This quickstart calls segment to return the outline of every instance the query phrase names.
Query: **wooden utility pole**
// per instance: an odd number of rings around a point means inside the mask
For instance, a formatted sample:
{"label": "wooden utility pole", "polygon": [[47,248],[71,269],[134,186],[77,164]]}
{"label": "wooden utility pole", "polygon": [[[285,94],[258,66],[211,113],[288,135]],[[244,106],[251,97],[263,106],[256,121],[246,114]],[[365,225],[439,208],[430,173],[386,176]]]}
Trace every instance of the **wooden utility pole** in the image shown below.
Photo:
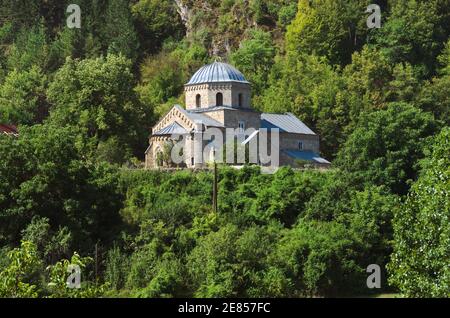
{"label": "wooden utility pole", "polygon": [[98,280],[98,241],[95,245],[95,272],[96,284]]}
{"label": "wooden utility pole", "polygon": [[213,197],[213,209],[216,214],[218,212],[217,201],[218,193],[217,176],[217,165],[215,161],[214,162],[214,172]]}

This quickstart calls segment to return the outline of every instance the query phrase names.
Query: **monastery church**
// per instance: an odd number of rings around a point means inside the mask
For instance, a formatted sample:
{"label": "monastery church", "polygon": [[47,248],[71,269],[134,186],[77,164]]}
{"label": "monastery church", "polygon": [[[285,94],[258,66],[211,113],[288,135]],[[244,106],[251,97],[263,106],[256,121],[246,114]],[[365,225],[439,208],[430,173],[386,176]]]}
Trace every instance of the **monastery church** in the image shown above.
{"label": "monastery church", "polygon": [[[149,145],[145,153],[145,168],[156,168],[162,164],[158,158],[163,151],[165,144],[171,140],[172,135],[182,135],[185,140],[191,140],[190,147],[194,147],[194,132],[198,129],[218,128],[222,131],[225,140],[225,128],[232,128],[243,132],[252,127],[256,132],[263,128],[269,129],[279,128],[279,166],[289,165],[294,167],[300,162],[307,162],[320,167],[328,167],[330,162],[319,156],[319,136],[310,129],[292,113],[281,114],[263,113],[253,110],[251,103],[251,85],[240,71],[228,64],[220,62],[214,62],[199,69],[185,86],[185,100],[186,110],[177,104],[152,128],[152,132],[149,138]],[[200,168],[207,163],[202,161],[197,163],[192,151],[183,153],[183,166],[190,168]]]}

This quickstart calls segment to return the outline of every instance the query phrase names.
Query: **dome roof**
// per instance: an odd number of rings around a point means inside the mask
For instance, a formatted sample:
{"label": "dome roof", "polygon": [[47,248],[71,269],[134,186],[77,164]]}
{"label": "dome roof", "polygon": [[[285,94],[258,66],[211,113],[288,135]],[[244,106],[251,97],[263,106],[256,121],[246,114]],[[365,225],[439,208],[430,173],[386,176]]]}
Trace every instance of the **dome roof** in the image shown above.
{"label": "dome roof", "polygon": [[215,82],[228,82],[232,81],[234,82],[249,83],[245,78],[243,74],[231,65],[225,63],[219,62],[214,62],[214,63],[206,65],[202,67],[194,74],[190,80],[186,85],[190,85],[197,84]]}

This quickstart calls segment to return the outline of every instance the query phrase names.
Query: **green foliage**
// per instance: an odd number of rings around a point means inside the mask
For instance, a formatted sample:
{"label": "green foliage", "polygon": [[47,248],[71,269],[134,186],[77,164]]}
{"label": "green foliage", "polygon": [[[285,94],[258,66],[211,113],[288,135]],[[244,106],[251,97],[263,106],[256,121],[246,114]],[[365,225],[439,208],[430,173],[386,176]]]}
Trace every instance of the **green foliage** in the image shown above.
{"label": "green foliage", "polygon": [[[145,271],[145,277],[145,283],[144,288],[137,290],[136,297],[152,298],[157,297],[161,298],[166,297],[175,297],[183,295],[183,289],[185,288],[183,284],[184,268],[180,261],[170,252],[166,252],[152,262],[148,263],[141,259],[138,261],[140,265],[147,268],[140,268]],[[133,264],[137,264],[135,258]],[[134,266],[131,270],[135,270]],[[133,275],[131,271],[129,275]]]}
{"label": "green foliage", "polygon": [[450,124],[450,75],[443,75],[445,76],[434,78],[432,81],[425,83],[417,97],[417,101],[416,102],[419,107],[424,110],[434,114],[436,119],[443,125],[448,127]]}
{"label": "green foliage", "polygon": [[[66,1],[0,0],[0,123],[19,125],[19,137],[0,135],[0,297],[87,297],[116,296],[149,297],[256,297],[351,296],[366,294],[367,264],[389,265],[390,282],[406,296],[449,297],[448,170],[448,142],[450,70],[450,29],[449,0],[410,0],[374,1],[382,5],[382,28],[369,30],[366,25],[368,0],[314,0],[181,0],[76,0],[82,10],[82,29],[66,28]],[[244,166],[241,170],[219,166],[218,214],[212,208],[212,173],[205,171],[143,171],[136,169],[148,142],[149,128],[174,105],[184,103],[183,86],[199,67],[217,58],[229,59],[252,82],[254,107],[262,112],[293,112],[320,136],[323,156],[334,161],[335,170],[312,171],[283,168],[273,175],[262,174],[258,166]],[[65,286],[71,262],[83,267],[82,289],[71,290]],[[95,243],[103,247],[98,257],[96,282],[90,281],[92,259],[77,255],[92,255]],[[425,144],[441,129],[431,152]],[[168,161],[169,144],[160,158],[161,164]],[[424,157],[421,174],[419,162]]]}
{"label": "green foliage", "polygon": [[29,71],[20,71],[14,70],[7,75],[4,82],[0,87],[0,122],[6,123],[25,124],[29,125],[42,122],[47,115],[48,111],[48,104],[46,100],[46,77],[37,66],[33,66]]}
{"label": "green foliage", "polygon": [[267,86],[268,75],[273,63],[275,52],[270,33],[255,29],[249,31],[249,39],[241,42],[239,49],[232,53],[230,57],[231,61],[235,67],[245,74],[247,80],[252,83],[252,93],[258,97]]}
{"label": "green foliage", "polygon": [[[261,175],[258,168],[246,167],[238,171],[225,167],[219,169],[219,215],[211,214],[211,192],[205,194],[205,189],[212,189],[212,178],[201,173],[177,172],[169,173],[155,172],[135,173],[123,176],[128,194],[126,211],[129,222],[141,224],[132,249],[126,286],[127,290],[137,290],[136,296],[156,297],[192,295],[199,297],[239,297],[333,295],[352,294],[365,291],[365,269],[370,263],[386,264],[391,247],[392,233],[390,221],[398,206],[397,197],[378,187],[356,188],[334,173],[306,172],[296,172],[286,168],[280,169],[274,176]],[[341,189],[346,195],[330,191],[331,188]],[[300,236],[298,245],[293,243],[295,234]],[[293,255],[305,255],[300,260]],[[295,271],[292,266],[302,269]],[[286,262],[294,257],[292,263]]]}
{"label": "green foliage", "polygon": [[[146,124],[151,114],[151,110],[144,108],[139,102],[133,88],[134,81],[129,60],[120,55],[109,55],[105,58],[87,59],[80,61],[68,58],[65,64],[57,73],[48,90],[48,97],[53,106],[49,122],[59,126],[70,127],[79,132],[79,136],[87,146],[89,156],[93,157],[100,142],[104,142],[108,148],[117,145],[116,151],[121,151],[125,158],[142,153],[147,137]],[[109,150],[99,149],[100,153],[104,156]],[[113,162],[120,159],[112,158]],[[105,144],[99,147],[104,148]]]}
{"label": "green foliage", "polygon": [[115,0],[113,1],[108,1],[108,4],[106,8],[106,14],[103,34],[105,35],[105,39],[108,44],[107,53],[118,55],[121,54],[134,61],[137,56],[137,51],[139,47],[139,43],[137,39],[137,35],[132,20],[132,16],[129,7],[129,0]]}
{"label": "green foliage", "polygon": [[322,137],[322,148],[328,158],[332,158],[343,138],[343,129],[348,124],[346,107],[343,103],[342,93],[344,82],[337,72],[322,58],[315,56],[296,53],[277,59],[269,78],[269,87],[262,98],[262,110],[268,112],[291,112],[295,114]]}
{"label": "green foliage", "polygon": [[193,282],[195,290],[194,295],[198,297],[236,297],[248,296],[258,291],[254,288],[258,278],[258,273],[264,266],[264,262],[274,238],[268,231],[262,228],[255,227],[251,227],[241,233],[235,225],[227,224],[219,230],[199,239],[198,244],[189,256],[187,266]]}
{"label": "green foliage", "polygon": [[201,66],[207,61],[207,53],[204,48],[197,45],[190,45],[183,43],[173,47],[170,43],[167,46],[160,54],[146,58],[141,66],[141,82],[136,89],[143,104],[154,110],[156,119],[164,115],[176,103],[181,104],[185,102],[177,99],[183,91],[183,85],[188,82],[190,76]]}
{"label": "green foliage", "polygon": [[30,298],[38,297],[38,292],[39,292],[36,279],[33,279],[33,275],[35,275],[38,270],[42,268],[42,264],[39,258],[37,250],[33,243],[26,241],[21,241],[21,247],[8,252],[9,265],[0,272],[0,297],[17,298],[17,297]]}
{"label": "green foliage", "polygon": [[[345,81],[346,92],[344,96],[344,99],[348,106],[349,110],[349,116],[350,124],[355,125],[362,113],[386,108],[389,94],[399,94],[400,92],[390,87],[390,83],[394,80],[393,67],[388,61],[387,57],[379,51],[370,48],[366,46],[361,52],[354,53],[352,57],[352,63],[346,66],[343,72],[343,76]],[[398,72],[405,68],[403,65],[398,65]],[[400,84],[404,84],[402,81]]]}
{"label": "green foliage", "polygon": [[253,12],[254,18],[257,24],[264,25],[272,25],[276,23],[279,27],[284,28],[292,21],[295,16],[297,8],[297,4],[295,1],[283,0],[251,0],[249,9]]}
{"label": "green foliage", "polygon": [[71,243],[71,234],[67,227],[60,228],[56,231],[53,231],[49,223],[49,219],[44,217],[34,216],[30,223],[22,232],[22,240],[32,242],[36,247],[39,253],[40,257],[48,263],[53,263],[67,254]]}
{"label": "green foliage", "polygon": [[288,52],[299,52],[309,54],[314,54],[327,57],[332,64],[345,64],[349,62],[352,53],[362,47],[367,33],[366,17],[362,14],[368,6],[368,1],[354,0],[350,1],[342,0],[320,0],[316,1],[300,0],[298,3],[298,11],[296,17],[287,28],[286,39],[287,48]]}
{"label": "green foliage", "polygon": [[164,41],[168,38],[180,39],[182,36],[183,27],[181,19],[176,10],[176,6],[173,1],[165,0],[140,0],[131,6],[131,12],[136,25],[136,29],[141,45],[141,49],[147,52],[156,53],[161,47]]}
{"label": "green foliage", "polygon": [[388,56],[389,60],[393,63],[404,62],[408,62],[412,64],[423,77],[434,73],[436,65],[436,58],[443,47],[444,41],[447,41],[449,34],[448,26],[444,21],[448,20],[447,13],[449,4],[448,0],[434,0],[430,1],[414,0],[397,0],[392,2],[390,13],[382,28],[377,31],[376,38],[376,46]]}
{"label": "green foliage", "polygon": [[119,246],[115,245],[108,251],[106,263],[105,281],[107,281],[113,289],[118,290],[124,288],[126,276],[129,269],[129,261],[127,257],[121,250]]}
{"label": "green foliage", "polygon": [[449,126],[450,124],[450,81],[450,41],[448,41],[444,50],[438,58],[440,65],[439,72],[440,76],[434,78],[430,81],[426,82],[419,94],[416,96],[418,106],[422,109],[433,113],[436,119],[440,120],[444,125]]}
{"label": "green foliage", "polygon": [[[82,272],[86,270],[86,265],[94,260],[89,257],[81,257],[75,252],[70,260],[64,259],[51,266],[47,267],[49,274],[49,279],[48,288],[50,293],[49,298],[97,298],[103,295],[108,287],[108,284],[104,284],[99,286],[90,282],[84,282],[80,288],[71,288],[67,286],[67,281],[71,272],[70,266],[78,266]],[[84,278],[80,277],[81,281]]]}
{"label": "green foliage", "polygon": [[427,137],[431,136],[436,130],[436,125],[432,116],[406,103],[390,103],[387,109],[363,115],[357,127],[349,137],[345,145],[339,153],[336,163],[345,173],[349,173],[359,182],[387,186],[393,193],[404,194],[408,191],[408,183],[416,178],[417,170],[416,162],[423,157],[423,150],[427,141]]}
{"label": "green foliage", "polygon": [[[295,257],[302,257],[297,264],[293,263],[285,270],[293,282],[297,280],[292,275],[299,275],[305,271],[313,271],[306,276],[313,275],[307,279],[314,279],[308,283],[313,285],[296,287],[300,290],[306,289],[309,293],[335,295],[345,293],[347,288],[364,293],[366,287],[362,273],[369,264],[378,264],[383,267],[387,263],[392,243],[392,231],[391,220],[398,210],[399,203],[398,197],[389,193],[382,187],[364,186],[341,172],[335,172],[328,175],[321,188],[311,198],[306,204],[303,216],[299,220],[295,231],[305,232],[305,238],[299,241],[298,245],[292,253],[297,253]],[[334,233],[332,243],[328,242],[329,236],[327,232]],[[286,256],[279,256],[280,260],[286,259],[291,259]],[[337,243],[335,250],[327,249]],[[314,247],[309,253],[310,245]],[[317,258],[316,253],[323,256]],[[300,266],[307,266],[303,270]],[[286,242],[291,242],[288,237]]]}
{"label": "green foliage", "polygon": [[304,208],[305,203],[321,188],[323,180],[323,176],[318,173],[310,173],[306,172],[301,174],[297,173],[293,173],[292,169],[286,168],[282,168],[277,171],[270,183],[260,189],[256,194],[256,199],[249,211],[256,219],[267,221],[273,219],[277,219],[287,227],[295,223]]}
{"label": "green foliage", "polygon": [[343,280],[347,280],[347,286],[351,286],[351,284],[355,278],[351,276],[352,272],[357,272],[354,274],[360,274],[356,264],[351,260],[352,256],[348,254],[349,251],[356,252],[358,247],[353,246],[353,240],[342,224],[332,223],[311,223],[307,222],[298,226],[284,236],[279,242],[272,256],[272,262],[280,269],[282,274],[285,278],[294,288],[287,290],[285,296],[301,296],[323,294],[331,296],[339,290],[345,292],[342,290]]}
{"label": "green foliage", "polygon": [[16,69],[20,71],[28,70],[30,68],[34,65],[39,66],[42,70],[47,66],[49,49],[44,26],[43,27],[42,23],[29,29],[21,29],[8,55],[8,63],[9,69]]}
{"label": "green foliage", "polygon": [[[13,138],[6,136],[0,136],[0,173],[2,180],[0,187],[0,238],[15,245],[19,241],[20,233],[29,223],[33,216],[46,217],[56,232],[59,226],[68,228],[73,238],[73,246],[84,252],[97,240],[108,242],[120,222],[118,218],[118,211],[121,205],[121,196],[117,191],[117,177],[115,169],[104,163],[94,165],[85,160],[82,149],[78,148],[77,135],[69,128],[55,128],[49,125],[44,126],[36,125],[30,128],[21,128],[19,138]],[[61,244],[68,233],[64,230],[61,234],[56,234]]]}
{"label": "green foliage", "polygon": [[43,296],[52,298],[73,297],[89,298],[96,297],[101,297],[109,286],[108,284],[95,285],[87,280],[87,277],[82,276],[82,283],[80,288],[71,288],[66,285],[71,271],[69,266],[79,266],[83,273],[86,273],[86,265],[93,260],[88,257],[81,257],[75,252],[70,260],[64,259],[53,265],[48,266],[46,270],[49,272],[48,283],[44,274],[44,267],[39,255],[36,245],[33,242],[22,240],[20,247],[9,251],[7,256],[9,260],[6,266],[0,273],[0,297],[17,298],[34,298]]}
{"label": "green foliage", "polygon": [[440,55],[438,57],[438,61],[440,65],[439,73],[442,74],[446,75],[450,75],[450,41],[449,39],[445,45],[444,49]]}
{"label": "green foliage", "polygon": [[39,15],[40,1],[34,0],[20,0],[14,1],[6,0],[2,0],[0,3],[0,12],[2,17],[5,17],[6,23],[9,23],[14,26],[21,25],[25,25],[29,26],[39,21]]}
{"label": "green foliage", "polygon": [[446,127],[434,139],[426,158],[422,162],[422,168],[419,179],[414,183],[405,203],[399,213],[394,216],[394,250],[389,268],[391,275],[391,283],[398,287],[403,294],[408,297],[449,297],[450,283],[450,273],[448,263],[450,256],[450,224],[449,220],[450,214],[450,162],[448,154],[450,149],[450,130]]}

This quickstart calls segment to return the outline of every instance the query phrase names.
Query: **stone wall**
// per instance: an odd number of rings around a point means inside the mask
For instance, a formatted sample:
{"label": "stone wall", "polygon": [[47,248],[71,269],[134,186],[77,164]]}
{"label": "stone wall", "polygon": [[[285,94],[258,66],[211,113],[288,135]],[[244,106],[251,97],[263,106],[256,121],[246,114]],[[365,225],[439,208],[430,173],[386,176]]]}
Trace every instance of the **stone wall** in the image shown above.
{"label": "stone wall", "polygon": [[245,128],[252,128],[259,129],[261,120],[260,119],[261,113],[250,110],[238,109],[217,109],[219,110],[204,111],[202,114],[209,117],[214,119],[221,123],[228,128],[239,128],[239,121],[245,121]]}
{"label": "stone wall", "polygon": [[224,110],[225,126],[231,128],[238,128],[240,120],[245,122],[245,128],[252,128],[259,129],[261,121],[261,114],[258,112],[247,110],[233,109],[235,110]]}
{"label": "stone wall", "polygon": [[[215,110],[205,110],[202,114],[216,120],[228,128],[238,129],[240,121],[244,121],[246,130],[251,128],[256,129],[260,129],[260,113],[249,109],[237,109],[239,108],[229,109],[224,108]],[[288,165],[295,166],[296,161],[282,152],[282,150],[299,150],[299,142],[302,142],[303,146],[301,150],[319,153],[320,149],[319,144],[319,136],[302,134],[286,133],[279,133],[280,139],[280,152],[279,157],[280,161],[280,165]],[[187,130],[191,131],[195,129],[195,124],[175,106],[167,115],[163,117],[157,125],[153,129],[153,131],[158,131],[175,120]],[[165,142],[167,142],[170,136],[152,136],[149,141],[151,145],[147,150],[145,161],[146,168],[153,168],[157,167],[156,160],[156,156],[160,149],[162,150]],[[186,143],[185,148],[185,163],[187,167],[200,166],[196,164],[193,165],[191,159],[193,156],[193,141],[190,136],[185,136],[184,140]],[[224,143],[227,143],[225,129],[220,129],[223,131]],[[203,149],[208,141],[203,141]],[[269,138],[269,150],[271,144]]]}
{"label": "stone wall", "polygon": [[173,122],[176,121],[188,131],[192,130],[193,129],[195,124],[176,107],[174,107],[162,118],[161,118],[159,122],[153,127],[152,132],[156,132],[160,130],[168,125]]}
{"label": "stone wall", "polygon": [[[157,160],[157,154],[162,151],[163,151],[165,143],[170,140],[170,136],[151,136],[149,142],[151,146],[147,150],[145,157],[145,168],[148,169],[158,168]],[[210,152],[207,151],[202,163],[194,162],[194,141],[190,135],[184,135],[183,138],[178,141],[183,143],[184,166],[190,168],[198,167],[202,167],[206,165],[211,159],[209,156]],[[208,140],[202,140],[201,145],[202,143],[201,149],[202,153],[207,148]]]}
{"label": "stone wall", "polygon": [[205,108],[217,106],[216,99],[217,93],[222,93],[223,97],[223,106],[239,107],[239,94],[242,94],[242,108],[251,109],[251,88],[249,84],[233,82],[226,82],[222,83],[209,83],[194,85],[185,85],[185,97],[186,109],[196,109],[196,97],[199,93],[201,97],[201,108]]}
{"label": "stone wall", "polygon": [[220,110],[208,111],[202,112],[202,114],[211,118],[219,122],[224,125],[225,123],[225,114],[223,108],[222,110],[218,109]]}
{"label": "stone wall", "polygon": [[[149,169],[158,167],[156,159],[159,152],[163,151],[166,142],[170,141],[170,136],[151,136],[149,140],[150,145],[145,155],[145,168]],[[189,135],[185,135],[178,141],[184,143],[184,154],[185,158],[184,163],[187,168],[193,166],[191,162],[191,158],[193,153],[193,142]]]}
{"label": "stone wall", "polygon": [[303,142],[303,149],[301,150],[308,151],[312,151],[319,154],[319,136],[317,135],[293,134],[295,133],[280,133],[280,150],[299,150],[299,142]]}

